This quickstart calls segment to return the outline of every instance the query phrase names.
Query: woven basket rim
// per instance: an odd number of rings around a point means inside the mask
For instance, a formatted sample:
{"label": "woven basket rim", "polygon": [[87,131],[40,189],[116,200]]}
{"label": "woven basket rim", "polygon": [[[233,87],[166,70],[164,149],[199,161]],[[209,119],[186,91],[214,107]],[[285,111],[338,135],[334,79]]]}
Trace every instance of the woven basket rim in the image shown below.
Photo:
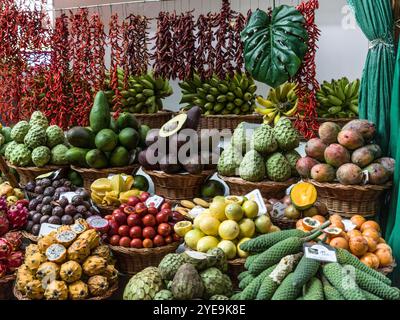
{"label": "woven basket rim", "polygon": [[30,233],[25,230],[22,230],[21,233],[23,237],[29,239],[30,241],[37,242],[39,239],[39,237],[34,235]]}
{"label": "woven basket rim", "polygon": [[16,278],[16,274],[14,273],[6,275],[4,277],[0,278],[0,285],[3,285],[15,280]]}
{"label": "woven basket rim", "polygon": [[160,178],[174,178],[176,179],[177,177],[184,178],[188,178],[201,177],[208,176],[212,175],[215,171],[216,170],[203,170],[202,173],[198,174],[183,173],[169,174],[166,173],[162,171],[150,170],[142,169],[150,176],[154,176]]}
{"label": "woven basket rim", "polygon": [[277,182],[266,180],[258,182],[253,182],[247,181],[239,177],[229,177],[223,176],[218,174],[218,177],[222,179],[223,181],[238,184],[244,185],[245,184],[253,186],[256,188],[263,187],[274,187],[274,186],[278,187],[289,186],[297,182],[298,180],[297,178],[293,177],[286,181],[282,182]]}
{"label": "woven basket rim", "polygon": [[227,260],[227,262],[228,264],[234,266],[243,266],[245,264],[246,258],[235,258],[237,259]]}
{"label": "woven basket rim", "polygon": [[360,191],[360,192],[373,190],[371,191],[383,191],[391,188],[392,186],[392,182],[390,181],[383,185],[373,185],[369,184],[365,185],[343,185],[339,183],[321,183],[316,181],[312,179],[307,179],[306,181],[312,184],[317,187],[335,190],[346,191]]}
{"label": "woven basket rim", "polygon": [[7,161],[8,162],[6,162],[8,166],[16,170],[34,172],[45,172],[54,171],[65,168],[69,167],[69,165],[58,165],[60,166],[53,165],[49,165],[42,167],[22,167],[13,165]]}
{"label": "woven basket rim", "polygon": [[202,114],[201,117],[206,118],[214,118],[218,119],[225,118],[229,119],[234,118],[232,119],[245,118],[262,118],[262,115],[255,113],[251,114],[241,115],[230,114],[226,115],[206,115]]}
{"label": "woven basket rim", "polygon": [[[114,283],[112,287],[108,289],[108,290],[104,295],[95,297],[93,297],[83,300],[104,300],[112,296],[114,293],[118,288],[118,281],[115,283]],[[23,295],[19,290],[18,291],[15,285],[13,288],[13,289],[14,296],[19,300],[32,300]]]}
{"label": "woven basket rim", "polygon": [[[161,110],[160,110],[155,113],[136,113],[128,112],[134,115],[135,117],[138,116],[147,116],[151,117],[158,116],[162,114],[173,114],[177,112],[167,109],[163,109]],[[111,115],[114,115],[115,113],[116,112],[111,112]]]}
{"label": "woven basket rim", "polygon": [[113,251],[124,254],[133,255],[144,255],[161,254],[165,252],[171,252],[172,249],[176,250],[179,246],[181,243],[181,241],[178,241],[161,247],[147,248],[128,248],[120,246],[115,246],[109,245],[110,249]]}
{"label": "woven basket rim", "polygon": [[116,167],[100,169],[88,168],[76,167],[78,166],[71,165],[71,169],[72,169],[80,173],[96,173],[103,174],[117,172],[124,171],[133,170],[140,167],[140,165],[138,164],[132,164],[132,165],[121,167]]}

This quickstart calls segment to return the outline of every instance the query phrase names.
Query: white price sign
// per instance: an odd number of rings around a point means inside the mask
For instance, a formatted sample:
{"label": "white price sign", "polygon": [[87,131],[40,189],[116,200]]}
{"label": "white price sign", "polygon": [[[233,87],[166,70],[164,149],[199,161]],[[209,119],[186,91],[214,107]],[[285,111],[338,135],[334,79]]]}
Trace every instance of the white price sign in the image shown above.
{"label": "white price sign", "polygon": [[257,204],[259,209],[258,216],[263,215],[267,213],[267,209],[264,202],[263,198],[259,189],[256,189],[245,195],[245,197],[249,200],[255,201]]}
{"label": "white price sign", "polygon": [[324,262],[337,262],[336,252],[335,249],[329,246],[322,244],[319,243],[315,244],[310,243],[306,243],[303,248],[304,252],[306,258],[308,258]]}
{"label": "white price sign", "polygon": [[52,224],[46,223],[42,223],[41,226],[39,233],[39,236],[45,236],[56,230],[61,226],[59,225]]}

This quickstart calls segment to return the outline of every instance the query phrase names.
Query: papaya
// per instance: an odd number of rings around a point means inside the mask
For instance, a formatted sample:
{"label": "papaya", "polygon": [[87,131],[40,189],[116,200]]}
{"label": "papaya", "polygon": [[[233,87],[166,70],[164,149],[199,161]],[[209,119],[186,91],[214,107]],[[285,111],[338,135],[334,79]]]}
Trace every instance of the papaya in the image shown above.
{"label": "papaya", "polygon": [[97,149],[92,149],[94,150],[91,150],[87,153],[85,158],[87,163],[89,167],[97,169],[101,169],[107,167],[108,163],[108,161],[106,155],[101,151]]}
{"label": "papaya", "polygon": [[301,182],[299,183],[298,183],[291,189],[290,196],[292,203],[298,210],[305,210],[313,206],[317,199],[317,191],[315,187],[311,184],[306,182]]}
{"label": "papaya", "polygon": [[93,106],[90,112],[89,119],[90,126],[94,133],[97,133],[103,129],[109,128],[111,120],[110,109],[107,99],[103,91],[99,91],[96,95],[94,101]]}
{"label": "papaya", "polygon": [[89,149],[80,148],[76,147],[71,147],[66,153],[66,157],[69,164],[74,165],[81,167],[87,167],[86,158],[86,154],[88,153]]}
{"label": "papaya", "polygon": [[95,142],[94,144],[95,136],[91,130],[87,128],[77,126],[72,128],[67,132],[67,140],[72,146],[80,148],[85,148],[90,149],[95,148]]}

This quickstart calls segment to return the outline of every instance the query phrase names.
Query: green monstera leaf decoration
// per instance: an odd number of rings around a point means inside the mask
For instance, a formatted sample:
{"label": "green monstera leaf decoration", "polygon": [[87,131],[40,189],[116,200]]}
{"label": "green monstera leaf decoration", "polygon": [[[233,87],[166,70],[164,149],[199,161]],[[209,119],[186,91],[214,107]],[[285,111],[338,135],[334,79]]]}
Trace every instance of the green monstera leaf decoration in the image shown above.
{"label": "green monstera leaf decoration", "polygon": [[274,9],[271,16],[262,10],[258,10],[253,13],[246,27],[241,34],[242,41],[244,42],[244,55],[246,68],[255,79],[268,85],[275,88],[286,82],[298,72],[308,48],[307,44],[308,38],[308,34],[305,28],[305,19],[301,13],[291,6],[282,5]]}

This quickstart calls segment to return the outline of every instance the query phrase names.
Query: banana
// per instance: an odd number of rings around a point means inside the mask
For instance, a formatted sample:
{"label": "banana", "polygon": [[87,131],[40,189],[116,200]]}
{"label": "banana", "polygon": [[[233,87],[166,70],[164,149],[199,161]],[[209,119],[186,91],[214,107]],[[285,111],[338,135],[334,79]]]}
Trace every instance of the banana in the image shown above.
{"label": "banana", "polygon": [[192,209],[196,206],[196,204],[188,200],[182,200],[181,202],[180,200],[180,205],[185,208]]}
{"label": "banana", "polygon": [[195,204],[203,207],[204,208],[209,208],[210,204],[210,203],[200,198],[195,198],[193,199],[193,203],[195,203]]}
{"label": "banana", "polygon": [[258,103],[262,106],[266,108],[271,108],[274,104],[269,100],[264,99],[260,96],[259,95],[256,99],[257,103]]}
{"label": "banana", "polygon": [[285,116],[289,117],[294,116],[297,110],[298,106],[298,102],[296,102],[295,106],[287,112],[284,113]]}
{"label": "banana", "polygon": [[185,216],[188,216],[189,210],[186,208],[180,207],[176,207],[174,210],[179,213]]}

